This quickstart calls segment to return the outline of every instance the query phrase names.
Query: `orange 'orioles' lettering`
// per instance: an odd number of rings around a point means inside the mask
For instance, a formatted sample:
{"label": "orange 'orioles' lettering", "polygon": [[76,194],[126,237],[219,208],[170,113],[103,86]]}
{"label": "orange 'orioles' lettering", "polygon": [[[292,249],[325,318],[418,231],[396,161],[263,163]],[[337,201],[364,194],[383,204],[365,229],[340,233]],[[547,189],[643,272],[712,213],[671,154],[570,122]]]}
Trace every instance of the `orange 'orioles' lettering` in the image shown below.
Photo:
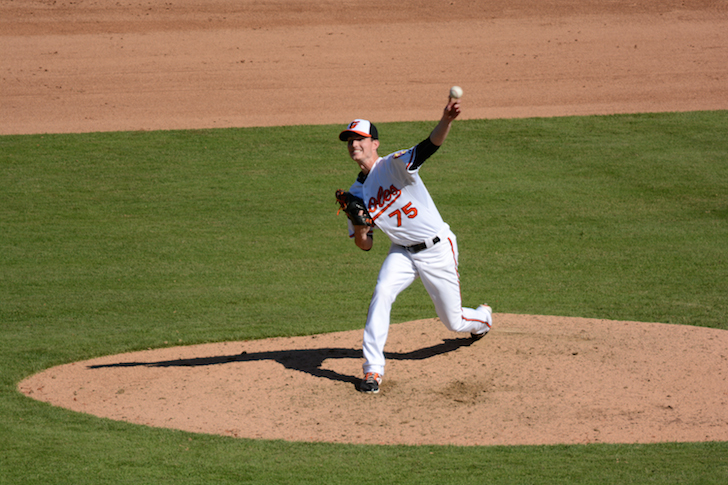
{"label": "orange 'orioles' lettering", "polygon": [[368,211],[373,214],[386,205],[392,201],[397,199],[400,195],[401,191],[392,184],[388,189],[384,189],[384,188],[380,186],[376,197],[371,197],[368,202]]}

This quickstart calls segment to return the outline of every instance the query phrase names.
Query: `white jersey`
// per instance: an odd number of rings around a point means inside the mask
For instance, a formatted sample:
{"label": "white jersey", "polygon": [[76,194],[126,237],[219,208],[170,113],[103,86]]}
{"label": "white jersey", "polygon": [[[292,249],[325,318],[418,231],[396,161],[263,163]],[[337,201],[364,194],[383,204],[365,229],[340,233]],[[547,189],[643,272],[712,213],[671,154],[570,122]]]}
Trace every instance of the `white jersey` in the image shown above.
{"label": "white jersey", "polygon": [[[412,148],[390,154],[377,160],[365,179],[361,175],[351,187],[349,191],[363,200],[377,228],[381,229],[395,245],[411,246],[431,239],[447,227],[419,175],[419,167],[413,168],[415,147]],[[349,223],[350,235],[353,235],[353,226]]]}

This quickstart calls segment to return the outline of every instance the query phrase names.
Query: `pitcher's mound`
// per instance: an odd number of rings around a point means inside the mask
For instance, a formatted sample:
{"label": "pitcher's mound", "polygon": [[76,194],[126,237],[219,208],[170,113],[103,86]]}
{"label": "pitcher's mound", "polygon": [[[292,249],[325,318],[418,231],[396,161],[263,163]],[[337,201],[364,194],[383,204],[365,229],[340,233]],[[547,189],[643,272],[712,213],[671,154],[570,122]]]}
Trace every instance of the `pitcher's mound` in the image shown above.
{"label": "pitcher's mound", "polygon": [[367,396],[356,391],[361,374],[361,330],[311,336],[178,347],[108,356],[49,369],[19,383],[20,391],[33,398],[76,411],[145,425],[247,438],[377,444],[487,445],[728,441],[728,331],[674,325],[496,313],[492,333],[475,343],[465,336],[448,332],[436,318],[393,325],[386,350],[389,361],[380,394]]}

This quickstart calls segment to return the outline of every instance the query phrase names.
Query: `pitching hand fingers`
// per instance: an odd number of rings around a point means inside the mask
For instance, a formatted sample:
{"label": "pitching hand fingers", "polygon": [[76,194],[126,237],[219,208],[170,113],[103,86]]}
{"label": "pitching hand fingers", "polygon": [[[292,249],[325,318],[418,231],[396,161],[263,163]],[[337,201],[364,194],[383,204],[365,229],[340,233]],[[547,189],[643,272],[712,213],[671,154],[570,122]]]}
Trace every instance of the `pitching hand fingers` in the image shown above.
{"label": "pitching hand fingers", "polygon": [[445,115],[450,119],[454,119],[458,117],[461,112],[460,99],[449,98],[448,103],[445,109]]}

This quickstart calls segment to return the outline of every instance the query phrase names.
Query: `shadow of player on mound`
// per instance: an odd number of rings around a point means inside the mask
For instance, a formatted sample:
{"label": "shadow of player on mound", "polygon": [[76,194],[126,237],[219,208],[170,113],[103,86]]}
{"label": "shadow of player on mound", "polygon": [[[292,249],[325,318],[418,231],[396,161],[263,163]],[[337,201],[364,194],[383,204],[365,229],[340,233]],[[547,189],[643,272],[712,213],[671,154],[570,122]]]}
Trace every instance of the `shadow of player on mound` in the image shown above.
{"label": "shadow of player on mound", "polygon": [[[236,362],[247,362],[269,360],[275,361],[288,369],[300,371],[317,377],[359,385],[360,377],[342,374],[331,370],[322,368],[323,362],[328,359],[356,358],[360,360],[363,356],[361,349],[339,348],[320,348],[318,349],[297,349],[246,353],[233,355],[215,356],[152,362],[125,362],[88,366],[89,369],[106,368],[135,367],[141,366],[152,367],[188,367],[220,365]],[[447,339],[436,345],[408,352],[390,352],[384,353],[388,359],[399,360],[422,360],[454,351],[462,347],[470,346],[474,340],[467,338],[461,339]]]}

